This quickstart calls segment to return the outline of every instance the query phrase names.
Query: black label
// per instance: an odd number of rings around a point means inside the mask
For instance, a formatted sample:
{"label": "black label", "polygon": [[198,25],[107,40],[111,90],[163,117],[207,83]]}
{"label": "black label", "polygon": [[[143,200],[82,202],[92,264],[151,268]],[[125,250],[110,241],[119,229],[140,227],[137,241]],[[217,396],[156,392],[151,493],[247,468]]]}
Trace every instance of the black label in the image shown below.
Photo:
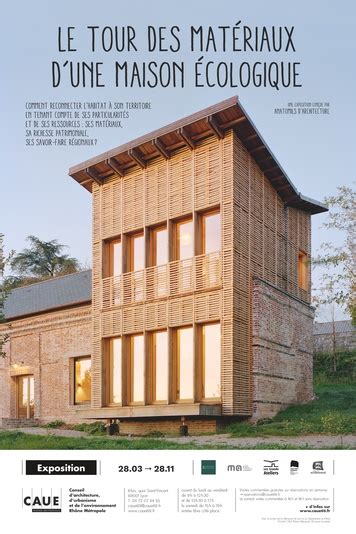
{"label": "black label", "polygon": [[69,461],[33,460],[26,460],[26,475],[97,475],[97,462],[94,460],[85,460],[79,461],[77,460]]}

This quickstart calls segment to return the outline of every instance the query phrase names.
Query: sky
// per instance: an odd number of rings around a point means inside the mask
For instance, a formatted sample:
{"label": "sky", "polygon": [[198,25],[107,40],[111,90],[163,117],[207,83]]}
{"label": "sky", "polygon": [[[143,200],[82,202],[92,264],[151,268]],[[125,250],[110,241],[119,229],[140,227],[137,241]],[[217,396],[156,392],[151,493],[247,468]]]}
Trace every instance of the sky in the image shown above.
{"label": "sky", "polygon": [[[67,175],[69,167],[148,132],[236,94],[293,183],[303,194],[321,201],[328,195],[335,193],[338,185],[350,185],[355,179],[351,157],[355,154],[355,101],[356,87],[355,64],[355,3],[350,0],[334,2],[300,0],[297,5],[281,1],[236,2],[231,0],[182,2],[178,4],[160,0],[123,2],[115,0],[90,1],[86,0],[62,1],[56,4],[42,0],[30,2],[6,2],[2,9],[2,31],[0,35],[2,80],[1,89],[1,136],[2,158],[0,231],[5,234],[5,250],[21,250],[26,244],[26,236],[33,234],[44,240],[57,239],[68,246],[68,252],[89,267],[91,260],[91,195]],[[185,61],[188,71],[201,56],[206,60],[232,62],[253,61],[298,61],[302,87],[280,89],[247,87],[195,88],[190,77],[184,88],[117,88],[111,82],[111,65],[116,61]],[[41,101],[110,101],[151,101],[151,111],[132,112],[122,129],[96,129],[97,145],[90,147],[25,147],[25,103]],[[240,21],[241,26],[294,26],[293,39],[296,51],[283,53],[265,52],[237,54],[231,51],[211,53],[188,52],[188,26],[234,26]],[[96,88],[72,88],[65,81],[57,88],[52,87],[51,72],[52,61],[103,61],[106,87]],[[133,26],[137,34],[138,53],[90,51],[87,26]],[[180,26],[183,48],[178,52],[146,52],[144,37],[147,25],[168,27]],[[288,102],[330,102],[330,115],[275,115],[274,109],[287,107]],[[322,228],[326,215],[313,216],[313,254],[324,240],[338,241],[338,235]],[[74,26],[76,53],[58,52],[57,32],[59,27]]]}

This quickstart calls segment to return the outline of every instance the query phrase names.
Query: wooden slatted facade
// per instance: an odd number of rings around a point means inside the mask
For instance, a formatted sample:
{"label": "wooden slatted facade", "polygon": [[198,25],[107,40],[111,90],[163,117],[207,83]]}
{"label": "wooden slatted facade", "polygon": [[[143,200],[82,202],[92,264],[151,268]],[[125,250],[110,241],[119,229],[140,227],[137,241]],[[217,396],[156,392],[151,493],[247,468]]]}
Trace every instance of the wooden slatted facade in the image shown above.
{"label": "wooden slatted facade", "polygon": [[[146,338],[150,332],[192,325],[196,344],[199,325],[219,321],[221,326],[221,369],[215,369],[221,377],[221,416],[251,416],[253,409],[252,297],[254,278],[261,279],[306,304],[310,304],[310,277],[306,289],[298,285],[298,253],[302,250],[310,261],[311,239],[310,215],[324,210],[323,206],[298,194],[236,99],[229,100],[73,168],[69,173],[93,193],[93,265],[92,320],[93,342],[92,365],[92,416],[128,417],[125,406],[108,410],[106,389],[108,369],[105,364],[104,345],[107,338],[142,333]],[[169,258],[168,263],[108,277],[105,271],[105,245],[110,240],[120,238],[123,246],[132,234],[142,231],[147,246],[151,229],[163,224],[168,228]],[[201,213],[217,207],[221,215],[221,251],[201,255],[196,246],[194,257],[179,260],[173,259],[172,246],[175,222],[189,215],[196,227]],[[202,402],[199,390],[199,364],[195,365],[194,409],[191,413],[198,414],[196,405]],[[154,414],[164,416],[172,412],[168,405],[157,408]],[[181,415],[188,414],[186,406]],[[179,406],[173,413],[179,415]]]}

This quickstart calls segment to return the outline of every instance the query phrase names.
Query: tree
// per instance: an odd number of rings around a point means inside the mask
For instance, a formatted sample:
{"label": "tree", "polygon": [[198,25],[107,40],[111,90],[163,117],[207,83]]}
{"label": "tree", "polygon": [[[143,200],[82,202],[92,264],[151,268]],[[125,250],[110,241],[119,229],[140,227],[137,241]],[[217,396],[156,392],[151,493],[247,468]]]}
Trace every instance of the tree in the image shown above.
{"label": "tree", "polygon": [[335,303],[347,309],[355,323],[356,319],[355,308],[356,277],[355,273],[356,259],[356,192],[351,187],[339,186],[336,195],[328,197],[324,200],[330,209],[327,222],[323,224],[327,229],[339,231],[342,235],[339,246],[328,243],[323,243],[319,254],[313,261],[314,265],[322,267],[324,272],[321,277],[320,284],[315,300],[316,305]]}
{"label": "tree", "polygon": [[[0,324],[5,322],[4,308],[6,293],[3,287],[3,283],[2,282],[4,273],[5,265],[5,259],[3,245],[3,234],[0,234]],[[0,357],[5,357],[5,353],[3,349],[4,345],[8,338],[8,335],[0,333]]]}
{"label": "tree", "polygon": [[13,255],[9,262],[10,267],[15,275],[8,277],[13,286],[40,280],[46,278],[72,273],[77,271],[81,268],[78,260],[63,253],[64,245],[58,243],[59,240],[43,241],[32,235],[26,237],[29,243],[29,247],[20,252]]}

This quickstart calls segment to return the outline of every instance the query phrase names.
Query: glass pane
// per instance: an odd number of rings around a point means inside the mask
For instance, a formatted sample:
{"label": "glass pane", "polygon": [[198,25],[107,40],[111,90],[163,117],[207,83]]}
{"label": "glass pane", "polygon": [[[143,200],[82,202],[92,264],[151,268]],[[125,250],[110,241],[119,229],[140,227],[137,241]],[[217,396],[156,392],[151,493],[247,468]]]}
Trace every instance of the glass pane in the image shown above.
{"label": "glass pane", "polygon": [[144,245],[144,235],[136,235],[138,236],[133,236],[132,251],[133,256],[132,261],[132,270],[135,271],[142,270],[145,268]]}
{"label": "glass pane", "polygon": [[28,377],[18,377],[18,417],[21,418],[27,418],[28,391]]}
{"label": "glass pane", "polygon": [[121,351],[122,345],[121,338],[117,338],[112,340],[111,344],[110,357],[110,375],[111,379],[110,396],[110,403],[122,403],[122,355]]}
{"label": "glass pane", "polygon": [[132,345],[131,348],[131,377],[132,382],[131,402],[144,402],[144,338],[142,334],[138,336],[132,336],[131,341]]}
{"label": "glass pane", "polygon": [[31,377],[28,377],[29,385],[29,412],[30,418],[33,418],[34,416],[34,380],[33,376],[29,376]]}
{"label": "glass pane", "polygon": [[221,363],[220,350],[220,324],[212,324],[203,326],[203,341],[204,375],[204,398],[221,398],[221,372],[220,367]]}
{"label": "glass pane", "polygon": [[193,328],[185,328],[177,330],[177,336],[178,380],[177,396],[179,400],[184,400],[193,399],[194,391],[193,385],[194,375],[194,358],[193,335]]}
{"label": "glass pane", "polygon": [[168,232],[166,228],[162,228],[154,231],[154,237],[155,241],[154,246],[155,254],[154,261],[154,265],[162,265],[168,263]]}
{"label": "glass pane", "polygon": [[194,250],[193,227],[193,222],[194,221],[190,220],[185,222],[179,223],[177,225],[177,239],[178,241],[177,246],[177,250],[178,260],[182,260],[186,258],[190,258],[194,256]]}
{"label": "glass pane", "polygon": [[121,242],[116,242],[112,244],[112,268],[111,266],[112,271],[111,276],[118,276],[122,274],[122,246]]}
{"label": "glass pane", "polygon": [[34,418],[34,380],[33,376],[22,376],[17,378],[18,396],[18,417],[21,418]]}
{"label": "glass pane", "polygon": [[75,403],[89,402],[91,399],[91,360],[90,358],[75,360]]}
{"label": "glass pane", "polygon": [[301,289],[307,290],[308,288],[308,260],[307,256],[304,252],[300,251],[298,257],[298,284]]}
{"label": "glass pane", "polygon": [[203,253],[206,254],[217,251],[221,250],[221,222],[220,213],[207,214],[209,215],[204,216],[204,225],[203,248]]}
{"label": "glass pane", "polygon": [[154,396],[156,401],[168,401],[168,355],[167,336],[167,332],[158,332],[154,334],[153,344],[154,342],[154,355],[155,377],[155,389]]}

